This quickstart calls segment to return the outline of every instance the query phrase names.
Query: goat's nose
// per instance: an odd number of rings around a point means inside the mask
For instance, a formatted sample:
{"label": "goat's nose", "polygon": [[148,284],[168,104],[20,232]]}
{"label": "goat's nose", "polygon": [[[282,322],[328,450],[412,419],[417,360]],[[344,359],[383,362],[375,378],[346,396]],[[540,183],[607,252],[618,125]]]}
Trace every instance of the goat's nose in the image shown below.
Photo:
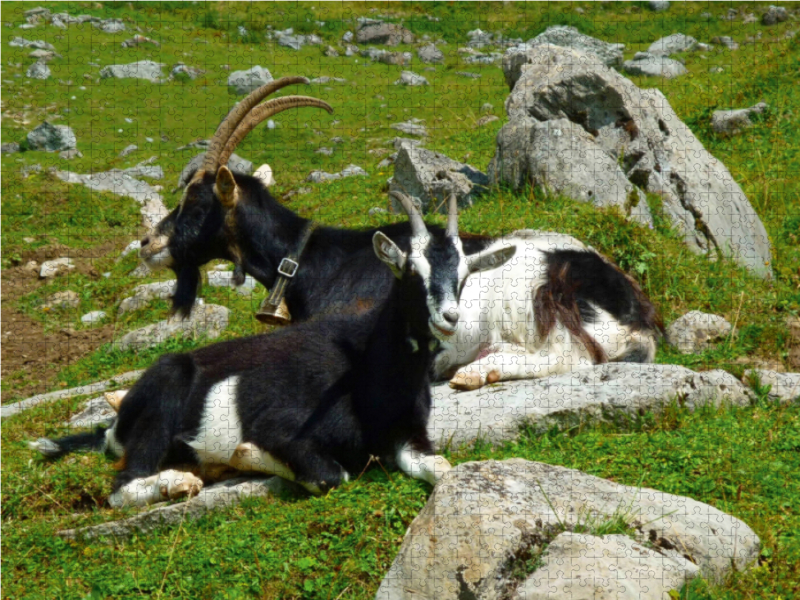
{"label": "goat's nose", "polygon": [[457,310],[451,310],[443,312],[443,318],[450,324],[454,326],[457,325],[458,321],[459,315]]}
{"label": "goat's nose", "polygon": [[142,248],[143,248],[149,245],[150,241],[150,237],[151,236],[147,235],[141,239],[140,244]]}

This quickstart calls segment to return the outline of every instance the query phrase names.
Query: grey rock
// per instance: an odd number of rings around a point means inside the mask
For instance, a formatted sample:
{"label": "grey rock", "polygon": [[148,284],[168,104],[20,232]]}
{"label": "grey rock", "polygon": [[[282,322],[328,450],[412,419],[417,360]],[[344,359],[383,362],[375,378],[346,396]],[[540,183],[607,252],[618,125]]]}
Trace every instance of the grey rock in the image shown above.
{"label": "grey rock", "polygon": [[[541,34],[527,42],[527,46],[531,47],[544,44],[552,44],[558,46],[574,48],[587,54],[597,56],[604,65],[611,67],[622,66],[625,44],[605,42],[582,33],[574,27],[557,25],[549,27]],[[508,51],[505,56],[513,56],[520,53],[519,51],[514,52]],[[506,68],[504,64],[504,72]]]}
{"label": "grey rock", "polygon": [[59,157],[66,160],[71,160],[75,158],[82,158],[83,156],[81,152],[76,148],[71,149],[62,151],[59,153]]}
{"label": "grey rock", "polygon": [[721,45],[730,50],[735,50],[739,49],[739,44],[733,40],[730,36],[717,36],[712,39],[712,43]]}
{"label": "grey rock", "polygon": [[457,71],[456,74],[460,76],[473,79],[477,79],[481,78],[481,74],[474,73],[461,71]]}
{"label": "grey rock", "polygon": [[39,274],[39,278],[48,279],[53,278],[60,273],[74,269],[75,266],[71,258],[65,257],[44,261],[41,266]]}
{"label": "grey rock", "polygon": [[363,169],[355,165],[351,164],[340,172],[331,174],[323,171],[313,171],[306,177],[305,181],[314,183],[318,183],[356,176],[367,176],[367,172]]}
{"label": "grey rock", "polygon": [[[662,196],[664,214],[677,230],[681,232],[688,247],[694,251],[729,257],[761,277],[771,277],[771,249],[766,230],[741,189],[724,165],[709,154],[688,127],[682,122],[661,92],[656,89],[641,89],[615,71],[593,62],[584,54],[572,49],[543,45],[529,50],[529,63],[521,66],[520,77],[505,103],[510,125],[530,117],[540,122],[567,118],[592,136],[597,152],[603,152],[619,163],[631,183],[642,190]],[[488,172],[494,184],[504,180],[492,174],[503,174],[515,181],[514,169],[525,171],[528,157],[504,155],[493,159]]]}
{"label": "grey rock", "polygon": [[399,151],[403,146],[416,147],[420,146],[423,142],[419,140],[408,138],[395,137],[390,142],[393,147],[395,151]]}
{"label": "grey rock", "polygon": [[342,42],[346,44],[348,44],[352,43],[354,39],[354,35],[352,31],[347,31],[342,37]]}
{"label": "grey rock", "polygon": [[[100,396],[87,401],[82,410],[71,417],[65,425],[78,428],[93,428],[99,426],[108,426],[112,425],[117,415],[116,411],[109,405],[104,396]],[[40,444],[47,438],[36,440]],[[57,451],[57,448],[52,449]]]}
{"label": "grey rock", "polygon": [[748,372],[746,376],[749,381],[753,381],[754,375],[757,376],[761,386],[771,386],[768,397],[774,401],[779,401],[784,403],[791,402],[800,402],[800,373],[783,373],[762,369],[755,369]]}
{"label": "grey rock", "polygon": [[424,137],[428,135],[427,129],[420,123],[418,119],[411,119],[405,122],[392,124],[391,127],[392,128],[408,135],[414,135]]}
{"label": "grey rock", "polygon": [[664,12],[668,10],[671,4],[667,1],[652,0],[648,2],[648,7],[654,12]]}
{"label": "grey rock", "polygon": [[374,207],[368,210],[368,212],[369,216],[373,216],[379,214],[385,214],[389,212],[387,209],[380,207]]}
{"label": "grey rock", "polygon": [[234,273],[230,271],[214,270],[207,273],[208,284],[212,287],[223,287],[236,289],[241,294],[250,294],[256,287],[256,281],[251,275],[246,275],[244,283],[239,286],[236,285],[233,278]]}
{"label": "grey rock", "polygon": [[761,102],[749,108],[741,109],[715,111],[712,116],[712,129],[716,132],[721,134],[730,135],[736,134],[753,125],[749,117],[754,114],[762,114],[769,108],[766,103]]}
{"label": "grey rock", "polygon": [[[697,51],[702,52],[708,52],[712,50],[713,50],[713,46],[709,44],[701,43],[697,43],[694,49]],[[701,58],[706,59],[707,57],[703,55],[700,55]]]}
{"label": "grey rock", "polygon": [[679,589],[699,574],[699,567],[682,556],[665,556],[651,546],[623,535],[609,535],[598,537],[584,533],[565,532],[558,535],[547,547],[541,558],[541,565],[514,592],[512,600],[555,600],[560,597],[572,600],[595,600],[598,588],[607,592],[616,600],[661,600],[670,598],[670,591]]}
{"label": "grey rock", "polygon": [[152,301],[158,299],[170,299],[175,292],[176,288],[176,280],[165,280],[137,286],[133,291],[133,295],[122,300],[118,312],[120,315],[143,308]]}
{"label": "grey rock", "polygon": [[237,478],[204,488],[197,496],[184,502],[155,507],[125,519],[86,527],[59,531],[57,535],[67,539],[88,540],[106,537],[117,539],[125,539],[135,534],[146,535],[166,525],[177,525],[185,520],[194,520],[216,509],[232,506],[247,498],[255,498],[283,495],[287,490],[296,491],[294,485],[278,477],[251,479]]}
{"label": "grey rock", "polygon": [[[648,557],[664,557],[662,568],[675,566],[686,574],[674,577],[678,582],[695,572],[713,582],[719,582],[734,571],[743,571],[758,559],[760,538],[744,522],[696,500],[650,489],[627,486],[562,467],[518,459],[462,463],[444,476],[408,530],[403,543],[376,596],[378,600],[424,598],[444,600],[467,598],[494,600],[511,596],[517,583],[510,573],[525,566],[517,562],[545,548],[560,533],[619,517],[634,528],[637,549],[650,540],[655,540]],[[630,572],[616,571],[607,597],[630,598],[619,594],[632,577]],[[562,577],[579,575],[578,566],[552,565],[545,561],[541,567]],[[581,590],[577,584],[566,595],[555,595],[551,598],[596,598],[597,581],[589,590]],[[555,590],[551,579],[537,593]],[[663,600],[663,596],[646,595],[638,598]]]}
{"label": "grey rock", "polygon": [[418,49],[417,54],[418,57],[422,63],[433,64],[444,63],[444,53],[433,44],[428,44]]}
{"label": "grey rock", "polygon": [[410,71],[402,71],[399,79],[394,82],[394,85],[421,86],[429,85],[429,84],[426,78]]}
{"label": "grey rock", "polygon": [[467,36],[469,40],[467,46],[471,48],[480,48],[493,43],[493,34],[477,29],[468,32]]}
{"label": "grey rock", "polygon": [[333,149],[325,147],[321,147],[315,151],[315,154],[321,154],[325,156],[332,156],[334,152]]}
{"label": "grey rock", "polygon": [[170,71],[169,79],[172,80],[182,76],[187,76],[190,80],[194,80],[206,72],[195,67],[189,66],[183,63],[178,63],[173,65]]}
{"label": "grey rock", "polygon": [[21,37],[14,37],[9,44],[10,46],[15,47],[31,47],[44,50],[55,51],[55,47],[53,45],[43,41],[38,40],[34,41],[31,41]]}
{"label": "grey rock", "polygon": [[356,41],[361,44],[373,44],[391,46],[414,43],[414,36],[410,31],[399,25],[390,23],[376,22],[363,22],[359,27],[356,34]]}
{"label": "grey rock", "polygon": [[489,166],[489,178],[494,183],[501,182],[519,190],[530,184],[553,193],[560,194],[601,207],[617,206],[625,216],[644,224],[651,224],[652,220],[644,193],[630,182],[616,159],[602,150],[593,136],[582,127],[566,118],[555,119],[542,122],[530,117],[514,118],[499,131],[497,138],[497,151]]}
{"label": "grey rock", "polygon": [[182,319],[178,314],[167,320],[143,327],[128,333],[115,342],[115,348],[121,351],[146,349],[162,343],[172,338],[181,338],[205,336],[209,339],[217,338],[228,325],[230,311],[225,307],[211,304],[207,305],[197,300],[188,318]]}
{"label": "grey rock", "polygon": [[47,122],[44,122],[29,133],[26,138],[31,149],[51,152],[75,148],[77,144],[77,139],[72,129],[65,125],[53,125]]}
{"label": "grey rock", "polygon": [[163,80],[163,75],[161,70],[164,64],[148,60],[144,60],[133,63],[110,65],[100,70],[100,78],[114,78],[119,79],[130,78],[143,79],[157,84]]}
{"label": "grey rock", "polygon": [[126,30],[126,26],[123,21],[116,19],[108,19],[102,21],[93,23],[94,26],[98,28],[103,32],[112,34],[121,32]]}
{"label": "grey rock", "polygon": [[680,62],[665,56],[655,55],[645,52],[640,52],[635,55],[633,60],[625,61],[622,68],[627,73],[633,75],[641,75],[657,77],[662,77],[668,79],[674,78],[688,73],[686,67]]}
{"label": "grey rock", "polygon": [[71,290],[66,290],[57,292],[47,297],[45,303],[40,307],[44,310],[63,309],[77,308],[80,304],[80,296],[75,292]]}
{"label": "grey rock", "polygon": [[608,363],[542,379],[510,381],[468,392],[455,392],[446,382],[432,386],[432,408],[428,423],[428,434],[437,449],[455,448],[479,438],[493,444],[516,440],[523,426],[541,434],[552,428],[563,430],[582,424],[608,423],[612,425],[632,419],[649,410],[658,415],[676,398],[691,411],[708,404],[715,406],[722,404],[749,406],[753,393],[732,375],[722,370],[695,372],[677,365]]}
{"label": "grey rock", "polygon": [[480,111],[483,113],[489,113],[493,112],[494,108],[494,106],[490,103],[484,103],[481,107]]}
{"label": "grey rock", "polygon": [[695,38],[680,33],[676,33],[660,39],[655,42],[648,48],[648,52],[653,55],[666,56],[677,53],[690,51],[696,48],[698,44]]}
{"label": "grey rock", "polygon": [[[486,175],[469,165],[458,162],[439,153],[405,144],[401,144],[394,165],[394,175],[389,183],[389,192],[398,191],[407,195],[419,206],[422,212],[447,212],[447,200],[452,193],[456,194],[460,208],[471,206],[476,198],[487,189],[489,181]],[[401,206],[392,198],[392,207],[395,212],[402,212]]]}
{"label": "grey rock", "polygon": [[[758,20],[754,13],[751,13],[743,15],[742,22],[744,24],[749,24],[756,23]],[[766,18],[767,14],[763,16]],[[765,25],[769,23],[764,23]]]}
{"label": "grey rock", "polygon": [[120,153],[118,157],[123,158],[131,154],[137,150],[138,150],[138,146],[134,144],[133,144],[126,146]]}
{"label": "grey rock", "polygon": [[333,83],[345,83],[348,81],[343,78],[327,76],[322,76],[310,80],[310,84],[319,84],[321,85]]}
{"label": "grey rock", "polygon": [[272,81],[273,78],[268,70],[258,65],[247,70],[237,71],[230,74],[227,81],[227,86],[231,89],[238,95],[248,94],[258,88]]}
{"label": "grey rock", "polygon": [[92,311],[83,315],[81,318],[81,322],[85,324],[91,325],[96,324],[100,322],[106,318],[107,314],[105,311],[100,310],[96,311]]}
{"label": "grey rock", "polygon": [[329,45],[325,50],[324,52],[324,56],[334,58],[339,57],[339,52],[334,47]]}
{"label": "grey rock", "polygon": [[492,122],[500,120],[496,115],[485,115],[479,119],[476,123],[477,127],[482,127]]}
{"label": "grey rock", "polygon": [[42,60],[38,60],[28,68],[26,72],[26,77],[39,80],[46,80],[51,76],[51,72],[45,61]]}
{"label": "grey rock", "polygon": [[503,58],[503,54],[496,52],[488,54],[480,54],[468,56],[462,60],[467,64],[482,64],[486,65],[493,64],[497,62],[501,62]]}
{"label": "grey rock", "polygon": [[38,405],[68,398],[100,393],[120,384],[128,383],[137,379],[144,373],[143,369],[124,373],[105,380],[64,390],[38,394],[15,403],[5,404],[0,408],[0,418],[5,419]]}
{"label": "grey rock", "polygon": [[132,48],[144,44],[150,44],[155,46],[159,48],[161,44],[157,41],[142,35],[134,35],[134,37],[122,42],[121,46],[125,48]]}
{"label": "grey rock", "polygon": [[670,343],[678,349],[682,354],[691,354],[700,352],[713,346],[715,342],[719,341],[730,333],[732,329],[731,324],[721,316],[695,311],[691,311],[672,323],[667,330],[667,337]]}
{"label": "grey rock", "polygon": [[[203,163],[206,153],[204,152],[192,158],[189,162],[182,170],[177,183],[177,188],[181,189],[185,187],[194,173]],[[254,167],[252,162],[233,153],[228,162],[228,168],[237,173],[247,175],[253,175]]]}
{"label": "grey rock", "polygon": [[33,164],[22,168],[20,171],[23,178],[27,178],[32,173],[37,173],[42,171],[42,168],[40,164]]}
{"label": "grey rock", "polygon": [[0,153],[5,154],[11,154],[20,152],[20,147],[19,143],[15,142],[9,142],[11,143],[2,144],[0,147]]}
{"label": "grey rock", "polygon": [[786,21],[789,17],[786,7],[770,5],[766,13],[762,17],[762,24],[769,26]]}

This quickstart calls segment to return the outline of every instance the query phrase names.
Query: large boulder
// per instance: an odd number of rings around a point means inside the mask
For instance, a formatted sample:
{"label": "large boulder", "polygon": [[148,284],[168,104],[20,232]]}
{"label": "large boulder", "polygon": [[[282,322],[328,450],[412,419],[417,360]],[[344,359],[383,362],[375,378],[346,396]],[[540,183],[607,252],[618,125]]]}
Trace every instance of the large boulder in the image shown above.
{"label": "large boulder", "polygon": [[715,343],[727,336],[732,330],[732,326],[724,317],[695,310],[687,313],[672,323],[667,330],[667,340],[683,354],[689,354],[698,353],[713,347]]}
{"label": "large boulder", "polygon": [[[655,490],[623,485],[571,469],[518,459],[462,463],[444,476],[409,529],[400,550],[376,595],[379,600],[434,598],[438,600],[520,598],[620,598],[642,600],[664,600],[660,588],[676,588],[698,574],[716,583],[732,572],[744,570],[758,560],[760,538],[744,522],[700,501]],[[530,573],[529,566],[555,541],[554,557],[561,556],[559,546],[593,548],[613,540],[558,539],[559,533],[592,531],[594,524],[622,520],[631,532],[624,544],[659,567],[641,574],[648,579],[636,581],[632,570],[615,570],[615,555],[605,555],[594,578],[607,571],[617,571],[614,581],[594,580],[587,564],[565,568],[546,560]],[[558,578],[591,578],[591,595],[581,592],[578,580],[562,595],[544,596],[557,581],[544,579],[548,574],[555,578],[559,570]],[[667,581],[653,582],[655,589],[648,589],[647,581],[663,571],[671,574]],[[619,588],[633,587],[626,595],[618,595]],[[632,595],[640,584],[644,595]],[[535,591],[536,596],[522,595],[523,591]]]}
{"label": "large boulder", "polygon": [[[422,212],[447,212],[447,201],[451,193],[455,193],[458,199],[459,207],[471,206],[476,196],[480,195],[488,185],[487,176],[471,166],[451,159],[439,153],[419,147],[403,144],[398,152],[394,165],[394,175],[389,182],[389,192],[396,191],[406,194],[419,204]],[[392,205],[396,212],[401,212],[402,209],[393,198]]]}
{"label": "large boulder", "polygon": [[118,78],[116,79],[131,78],[142,79],[156,83],[163,81],[163,75],[161,70],[164,64],[148,60],[144,60],[128,64],[109,65],[100,70],[100,78]]}
{"label": "large boulder", "polygon": [[789,17],[787,9],[781,6],[781,7],[770,5],[766,13],[762,17],[762,24],[769,26],[786,21]]}
{"label": "large boulder", "polygon": [[258,65],[247,70],[237,71],[230,74],[227,81],[228,88],[238,95],[242,95],[247,94],[264,85],[273,81],[273,78],[268,70]]}
{"label": "large boulder", "polygon": [[401,26],[396,24],[368,20],[362,22],[356,34],[356,42],[363,44],[374,44],[391,46],[395,46],[401,44],[410,44],[414,42],[414,37],[413,33]]}
{"label": "large boulder", "polygon": [[629,181],[618,160],[598,147],[593,136],[582,127],[566,118],[542,121],[527,117],[521,117],[506,124],[497,135],[497,152],[489,167],[489,177],[494,181],[501,181],[515,189],[522,189],[528,182],[540,188],[600,207],[617,206],[625,215],[644,224],[652,224],[652,218],[643,192]]}
{"label": "large boulder", "polygon": [[763,369],[755,369],[747,372],[746,377],[748,381],[752,382],[757,378],[761,386],[770,386],[769,398],[775,401],[779,401],[785,403],[794,401],[800,402],[800,373],[781,373],[774,371]]}
{"label": "large boulder", "polygon": [[[654,89],[640,89],[625,77],[576,50],[550,45],[541,45],[525,52],[527,64],[520,64],[518,77],[507,63],[506,79],[513,82],[513,89],[505,104],[510,123],[500,131],[498,147],[506,147],[505,138],[514,126],[526,128],[526,118],[542,122],[568,119],[591,135],[583,141],[594,146],[595,153],[582,152],[589,160],[593,156],[603,165],[609,156],[618,163],[628,180],[639,189],[661,196],[665,217],[682,233],[688,246],[696,251],[729,257],[761,277],[771,277],[771,247],[765,228],[744,194],[725,166],[711,155],[677,115],[661,91]],[[499,150],[488,169],[492,183],[506,183],[510,173],[527,170],[528,157],[524,154],[510,155]],[[509,183],[519,182],[519,177],[510,177]]]}
{"label": "large boulder", "polygon": [[677,365],[622,363],[608,363],[540,379],[509,381],[467,392],[453,391],[446,382],[432,386],[432,408],[427,432],[437,448],[456,447],[479,438],[489,443],[501,443],[517,439],[523,427],[542,433],[552,429],[568,430],[574,427],[596,423],[616,424],[634,419],[646,412],[657,414],[677,398],[686,409],[694,410],[702,406],[726,404],[747,407],[753,399],[753,393],[732,375],[722,370],[695,372]]}
{"label": "large boulder", "polygon": [[611,67],[621,66],[623,61],[623,51],[626,44],[616,43],[609,43],[584,34],[574,27],[570,26],[556,25],[548,28],[542,33],[527,42],[527,46],[532,47],[544,44],[552,44],[558,46],[573,48],[585,53],[597,56],[604,65]]}
{"label": "large boulder", "polygon": [[40,125],[27,134],[27,140],[31,149],[51,152],[71,149],[76,148],[77,142],[76,136],[71,128],[65,125],[53,125],[47,122],[45,122]]}

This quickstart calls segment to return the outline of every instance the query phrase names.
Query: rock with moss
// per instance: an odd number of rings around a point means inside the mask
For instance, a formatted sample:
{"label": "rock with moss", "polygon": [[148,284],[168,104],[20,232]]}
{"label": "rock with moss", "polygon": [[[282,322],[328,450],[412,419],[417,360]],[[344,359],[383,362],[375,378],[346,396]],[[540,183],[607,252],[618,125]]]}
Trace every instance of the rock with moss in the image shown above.
{"label": "rock with moss", "polygon": [[[597,568],[594,574],[615,571],[615,581],[593,580],[592,593],[599,587],[612,598],[664,600],[663,590],[676,589],[698,574],[716,583],[735,571],[744,571],[759,559],[760,539],[746,523],[700,501],[655,490],[623,485],[571,469],[518,459],[463,463],[451,470],[437,485],[424,508],[410,526],[398,554],[377,593],[377,600],[424,598],[443,600],[469,599],[598,597],[579,595],[582,580],[591,578],[590,569]],[[565,595],[541,595],[558,591],[545,576],[556,576],[555,560],[565,548],[606,548],[616,540],[605,535],[624,535],[623,547],[643,550],[628,556],[634,569],[616,570],[618,550],[588,557],[570,567],[561,566],[559,584]],[[559,538],[564,533],[595,535],[599,540],[570,536]],[[550,544],[555,544],[552,560],[545,554]],[[528,590],[539,596],[516,595]],[[656,574],[667,575],[658,582]]]}

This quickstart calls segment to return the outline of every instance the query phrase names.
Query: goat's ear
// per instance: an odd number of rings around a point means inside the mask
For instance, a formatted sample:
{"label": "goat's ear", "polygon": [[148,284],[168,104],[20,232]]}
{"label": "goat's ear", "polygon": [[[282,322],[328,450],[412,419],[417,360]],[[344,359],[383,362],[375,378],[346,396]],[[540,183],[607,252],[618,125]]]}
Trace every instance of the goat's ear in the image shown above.
{"label": "goat's ear", "polygon": [[373,247],[378,258],[387,265],[389,266],[397,278],[401,277],[404,269],[407,257],[405,253],[390,239],[382,232],[378,231],[373,235]]}
{"label": "goat's ear", "polygon": [[221,166],[217,172],[215,184],[215,193],[225,208],[230,208],[234,207],[238,200],[238,192],[235,180],[232,173],[226,166]]}
{"label": "goat's ear", "polygon": [[498,249],[490,250],[486,250],[467,256],[467,261],[470,273],[484,271],[500,267],[513,257],[516,251],[516,246],[508,246]]}

